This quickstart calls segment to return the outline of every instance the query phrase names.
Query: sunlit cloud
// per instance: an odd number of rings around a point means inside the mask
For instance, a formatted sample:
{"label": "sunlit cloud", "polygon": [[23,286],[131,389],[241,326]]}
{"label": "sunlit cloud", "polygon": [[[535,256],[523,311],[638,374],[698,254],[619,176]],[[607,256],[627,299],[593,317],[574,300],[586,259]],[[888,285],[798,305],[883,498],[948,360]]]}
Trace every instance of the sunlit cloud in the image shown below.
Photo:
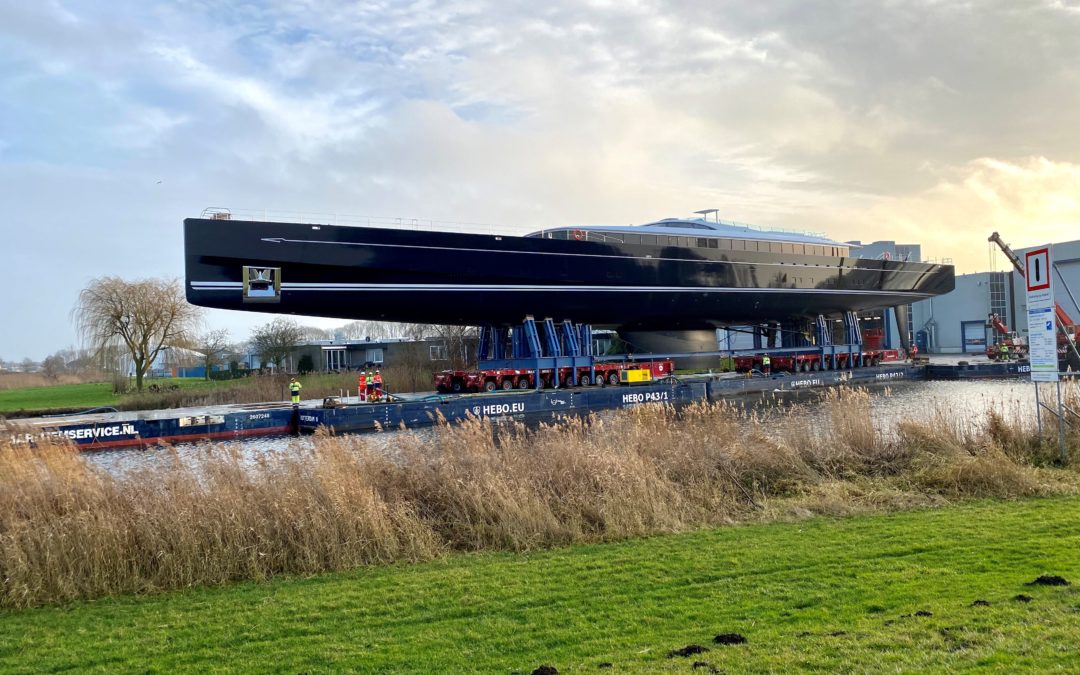
{"label": "sunlit cloud", "polygon": [[[1007,268],[1007,261],[994,259],[997,251],[984,243],[991,232],[997,231],[1014,246],[1021,247],[1080,238],[1080,164],[1052,161],[1044,157],[1034,157],[1014,162],[990,158],[980,158],[956,169],[950,177],[924,192],[915,195],[884,198],[865,213],[865,217],[883,231],[891,232],[896,239],[921,242],[931,257],[951,257],[963,272],[989,268],[994,260],[999,268]],[[849,214],[854,219],[863,214]]]}

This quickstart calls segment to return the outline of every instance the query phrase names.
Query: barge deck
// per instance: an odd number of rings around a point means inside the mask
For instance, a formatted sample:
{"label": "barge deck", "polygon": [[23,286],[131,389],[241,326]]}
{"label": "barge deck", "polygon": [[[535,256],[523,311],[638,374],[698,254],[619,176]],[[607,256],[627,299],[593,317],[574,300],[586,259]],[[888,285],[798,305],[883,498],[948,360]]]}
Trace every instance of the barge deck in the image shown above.
{"label": "barge deck", "polygon": [[750,377],[733,373],[684,376],[647,384],[585,387],[471,394],[409,394],[396,396],[394,401],[375,403],[344,402],[332,407],[315,400],[304,401],[296,409],[288,403],[241,404],[164,410],[102,413],[31,418],[9,421],[3,426],[14,442],[31,442],[50,437],[68,439],[83,451],[209,440],[237,440],[250,437],[312,432],[322,425],[340,433],[426,426],[445,420],[454,423],[470,416],[529,421],[549,421],[564,416],[657,403],[681,405],[697,401],[715,401],[731,396],[776,391],[789,391],[852,384],[925,379],[927,368],[919,365],[896,363],[884,366],[822,372]]}

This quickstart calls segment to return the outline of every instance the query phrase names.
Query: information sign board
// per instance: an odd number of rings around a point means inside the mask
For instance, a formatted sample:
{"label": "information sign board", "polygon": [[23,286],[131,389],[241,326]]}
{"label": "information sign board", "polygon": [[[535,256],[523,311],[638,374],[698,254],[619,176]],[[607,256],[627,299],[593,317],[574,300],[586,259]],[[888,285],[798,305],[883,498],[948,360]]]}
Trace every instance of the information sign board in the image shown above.
{"label": "information sign board", "polygon": [[1027,299],[1029,356],[1031,367],[1031,379],[1037,382],[1058,381],[1057,332],[1055,322],[1055,308],[1051,250],[1050,245],[1026,252],[1025,260]]}

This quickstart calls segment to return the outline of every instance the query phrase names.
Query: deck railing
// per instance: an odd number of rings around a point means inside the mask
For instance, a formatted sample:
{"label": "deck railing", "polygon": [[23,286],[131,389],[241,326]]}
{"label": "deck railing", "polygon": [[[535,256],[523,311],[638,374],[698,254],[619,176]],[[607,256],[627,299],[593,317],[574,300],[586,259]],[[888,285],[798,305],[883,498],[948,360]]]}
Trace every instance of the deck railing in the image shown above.
{"label": "deck railing", "polygon": [[[307,224],[402,229],[444,232],[463,232],[477,234],[521,236],[530,232],[544,233],[550,230],[566,230],[569,226],[549,228],[535,228],[519,225],[434,220],[430,219],[386,216],[369,216],[328,213],[257,209],[231,209],[223,207],[208,207],[200,214],[204,218],[218,220],[236,220],[270,222],[283,222]],[[798,230],[754,225],[721,219],[713,222],[761,232],[798,234],[826,238],[825,234]],[[586,231],[588,233],[580,239],[592,241],[619,240],[624,233],[606,233],[596,230]]]}
{"label": "deck railing", "polygon": [[522,226],[499,224],[452,221],[442,221],[431,219],[384,216],[369,216],[328,213],[257,209],[230,209],[222,207],[209,207],[202,212],[201,217],[216,220],[231,220],[299,223],[304,224],[383,228],[449,232],[467,232],[479,234],[506,235],[514,235],[518,236],[538,230]]}

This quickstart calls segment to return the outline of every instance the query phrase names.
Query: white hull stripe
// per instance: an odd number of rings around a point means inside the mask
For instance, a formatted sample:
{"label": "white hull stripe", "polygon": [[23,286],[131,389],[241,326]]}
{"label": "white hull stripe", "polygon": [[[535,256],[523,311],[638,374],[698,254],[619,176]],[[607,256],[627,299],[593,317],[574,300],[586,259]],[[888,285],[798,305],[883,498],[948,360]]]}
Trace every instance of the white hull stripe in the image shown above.
{"label": "white hull stripe", "polygon": [[[588,292],[673,293],[767,293],[812,294],[877,295],[890,295],[920,297],[929,297],[930,294],[904,291],[782,288],[758,288],[663,286],[512,285],[506,284],[387,284],[282,282],[281,291],[333,292],[338,291],[394,291],[398,292],[417,291],[445,292],[480,291],[511,292],[559,292],[563,291]],[[191,281],[190,286],[196,290],[240,290],[243,282],[229,282]]]}

